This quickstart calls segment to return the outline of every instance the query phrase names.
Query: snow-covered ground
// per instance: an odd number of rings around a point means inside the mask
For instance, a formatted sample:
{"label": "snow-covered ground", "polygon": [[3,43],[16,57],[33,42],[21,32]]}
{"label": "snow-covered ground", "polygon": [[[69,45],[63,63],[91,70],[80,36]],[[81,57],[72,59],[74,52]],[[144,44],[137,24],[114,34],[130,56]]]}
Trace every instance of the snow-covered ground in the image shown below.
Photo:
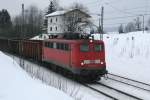
{"label": "snow-covered ground", "polygon": [[[140,32],[135,32],[120,34],[114,32],[110,34],[105,34],[103,39],[105,43],[106,57],[106,62],[108,71],[114,74],[120,75],[126,77],[140,81],[150,84],[150,78],[148,74],[150,73],[150,32],[146,32],[138,31]],[[93,37],[96,39],[99,39],[99,34],[97,34]]]}
{"label": "snow-covered ground", "polygon": [[104,35],[104,39],[106,52],[106,56],[107,68],[109,72],[119,75],[127,77],[133,79],[137,80],[150,84],[150,79],[149,75],[150,71],[150,32],[145,32],[143,35],[143,32],[130,32],[132,33],[124,34],[108,34]]}
{"label": "snow-covered ground", "polygon": [[5,55],[1,52],[0,53],[0,88],[0,100],[73,100],[72,98],[60,91],[54,88],[44,84],[41,81],[37,80],[33,80],[18,64],[11,58]]}

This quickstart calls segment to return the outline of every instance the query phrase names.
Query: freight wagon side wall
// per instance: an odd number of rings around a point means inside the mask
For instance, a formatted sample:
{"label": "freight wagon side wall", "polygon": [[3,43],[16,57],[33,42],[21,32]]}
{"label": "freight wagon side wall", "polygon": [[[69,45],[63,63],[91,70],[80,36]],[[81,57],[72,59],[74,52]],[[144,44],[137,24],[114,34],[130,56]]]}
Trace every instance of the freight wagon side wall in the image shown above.
{"label": "freight wagon side wall", "polygon": [[0,50],[3,51],[8,52],[9,51],[8,40],[9,39],[0,39]]}
{"label": "freight wagon side wall", "polygon": [[33,59],[38,61],[42,61],[42,41],[36,40],[14,40],[4,39],[0,39],[0,50],[6,52],[7,52],[18,55],[22,55],[24,57]]}
{"label": "freight wagon side wall", "polygon": [[19,53],[20,47],[19,49],[20,40],[9,40],[8,44],[9,48],[9,53],[10,53],[14,54],[19,55]]}
{"label": "freight wagon side wall", "polygon": [[33,59],[38,61],[42,61],[42,41],[32,40],[26,40],[22,42],[22,47],[23,45],[22,49],[23,47],[22,53],[24,57]]}

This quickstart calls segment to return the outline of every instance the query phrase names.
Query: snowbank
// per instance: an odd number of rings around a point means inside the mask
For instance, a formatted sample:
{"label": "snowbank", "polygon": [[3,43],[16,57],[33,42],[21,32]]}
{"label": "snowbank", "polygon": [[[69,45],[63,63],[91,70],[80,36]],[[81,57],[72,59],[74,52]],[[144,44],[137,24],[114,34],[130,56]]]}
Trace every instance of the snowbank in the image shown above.
{"label": "snowbank", "polygon": [[49,35],[47,34],[41,34],[37,36],[36,36],[30,39],[33,40],[42,40],[49,39]]}
{"label": "snowbank", "polygon": [[27,73],[20,68],[18,64],[9,57],[5,55],[1,52],[0,53],[0,88],[0,100],[72,100],[72,98],[71,98],[62,92],[52,87],[42,84],[42,82],[37,80],[34,80],[30,77],[29,77]]}
{"label": "snowbank", "polygon": [[[130,32],[132,33],[124,34],[108,34],[104,35],[105,46],[106,50],[106,59],[108,71],[113,73],[116,74],[131,78],[137,80],[145,82],[150,84],[150,78],[148,74],[150,73],[150,34],[146,32],[144,34],[141,32]],[[99,37],[97,36],[96,36],[97,38]]]}

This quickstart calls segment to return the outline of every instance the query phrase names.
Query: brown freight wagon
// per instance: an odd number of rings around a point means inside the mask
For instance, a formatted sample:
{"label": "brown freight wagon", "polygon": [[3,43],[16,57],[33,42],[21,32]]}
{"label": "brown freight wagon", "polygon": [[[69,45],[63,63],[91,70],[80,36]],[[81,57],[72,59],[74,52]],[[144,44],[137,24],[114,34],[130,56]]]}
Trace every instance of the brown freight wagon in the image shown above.
{"label": "brown freight wagon", "polygon": [[26,58],[30,58],[38,61],[42,61],[42,47],[43,43],[42,40],[27,40],[11,39],[0,39],[0,50],[5,51],[3,52],[7,52],[18,55],[18,56],[20,55]]}
{"label": "brown freight wagon", "polygon": [[9,51],[10,53],[18,55],[19,53],[19,46],[20,40],[10,40],[8,41]]}
{"label": "brown freight wagon", "polygon": [[0,50],[6,52],[10,51],[9,50],[8,41],[9,43],[8,39],[0,39]]}
{"label": "brown freight wagon", "polygon": [[33,59],[38,61],[42,61],[42,48],[43,42],[40,40],[24,40],[20,42],[20,48],[22,48],[22,54],[24,57]]}

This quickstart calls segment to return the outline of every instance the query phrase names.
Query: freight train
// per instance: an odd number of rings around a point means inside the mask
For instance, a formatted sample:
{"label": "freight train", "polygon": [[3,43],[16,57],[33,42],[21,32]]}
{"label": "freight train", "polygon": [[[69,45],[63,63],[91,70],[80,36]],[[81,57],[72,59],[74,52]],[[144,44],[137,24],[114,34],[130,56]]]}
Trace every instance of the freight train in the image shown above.
{"label": "freight train", "polygon": [[88,39],[72,39],[54,38],[50,38],[52,39],[40,40],[21,40],[4,39],[0,39],[0,50],[14,54],[21,55],[26,58],[29,58],[40,62],[44,62],[52,64],[57,65],[57,67],[60,67],[70,72],[74,75],[80,76],[94,80],[98,79],[102,76],[106,74],[107,74],[105,56],[105,51],[104,42],[100,40]]}

